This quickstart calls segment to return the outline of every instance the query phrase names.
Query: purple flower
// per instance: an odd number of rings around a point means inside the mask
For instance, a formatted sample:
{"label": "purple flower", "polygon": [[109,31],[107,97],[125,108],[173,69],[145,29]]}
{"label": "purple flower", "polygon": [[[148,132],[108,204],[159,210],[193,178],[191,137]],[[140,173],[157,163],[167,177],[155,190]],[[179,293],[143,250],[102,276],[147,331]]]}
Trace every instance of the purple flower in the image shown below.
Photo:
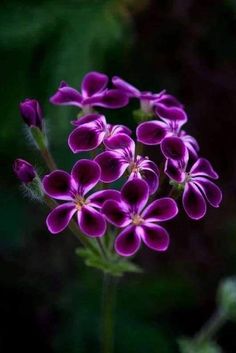
{"label": "purple flower", "polygon": [[36,127],[42,130],[42,123],[43,115],[41,107],[38,101],[34,99],[25,99],[24,101],[20,103],[19,109],[23,119],[26,124],[30,127]]}
{"label": "purple flower", "polygon": [[115,251],[122,256],[130,256],[135,254],[139,249],[142,241],[150,248],[157,251],[164,251],[168,248],[169,242],[169,236],[166,229],[154,223],[165,221],[175,217],[178,212],[178,209],[175,201],[170,198],[163,198],[156,200],[144,209],[148,200],[149,195],[147,183],[140,179],[133,179],[124,185],[121,191],[121,201],[109,200],[105,202],[102,208],[102,211],[109,222],[119,228],[124,228],[122,232],[117,236],[115,243]]}
{"label": "purple flower", "polygon": [[181,163],[171,160],[166,161],[165,169],[165,173],[173,180],[183,185],[184,190],[182,198],[184,208],[189,217],[196,220],[201,219],[205,215],[206,211],[206,200],[212,206],[216,208],[220,205],[222,198],[222,193],[220,189],[211,181],[207,178],[215,179],[219,179],[217,174],[212,167],[209,161],[203,158],[199,158],[192,167],[189,172],[186,172],[186,164],[182,162]]}
{"label": "purple flower", "polygon": [[77,219],[79,227],[84,234],[91,237],[99,237],[103,236],[106,230],[106,224],[104,216],[99,211],[102,206],[104,201],[111,199],[120,200],[119,192],[115,190],[106,190],[96,192],[86,198],[85,195],[99,182],[101,173],[100,168],[96,162],[82,159],[75,164],[70,174],[62,170],[56,170],[43,178],[43,186],[46,194],[55,199],[66,201],[66,202],[56,207],[48,216],[46,222],[49,231],[54,234],[61,232],[66,228],[74,214],[77,214]]}
{"label": "purple flower", "polygon": [[79,107],[83,109],[84,111],[89,112],[91,111],[91,107],[97,106],[114,109],[122,107],[128,105],[128,98],[124,93],[117,89],[107,89],[108,80],[107,76],[101,73],[97,72],[90,72],[84,76],[81,86],[81,92],[69,86],[66,82],[62,81],[56,93],[50,98],[50,102],[57,105],[74,105]]}
{"label": "purple flower", "polygon": [[14,162],[13,166],[13,170],[15,174],[20,181],[25,183],[29,183],[33,181],[33,180],[36,176],[36,172],[34,168],[31,164],[26,161],[22,159],[16,159]]}
{"label": "purple flower", "polygon": [[159,93],[154,93],[146,91],[141,91],[129,83],[117,76],[112,77],[112,81],[115,87],[123,92],[130,98],[135,98],[139,99],[141,108],[145,113],[151,113],[153,112],[153,108],[156,108],[164,106],[169,107],[176,107],[183,108],[182,104],[173,96],[169,94],[167,94],[164,90]]}
{"label": "purple flower", "polygon": [[182,128],[183,124],[187,121],[187,117],[185,113],[182,109],[178,108],[161,108],[161,119],[164,121],[158,121],[154,120],[146,122],[141,123],[137,128],[136,132],[137,136],[137,140],[147,145],[156,145],[160,144],[163,155],[168,159],[179,160],[183,160],[187,161],[189,153],[192,157],[196,159],[198,155],[199,146],[196,140],[191,136],[187,134]]}
{"label": "purple flower", "polygon": [[147,157],[135,156],[135,144],[133,140],[127,135],[123,134],[118,135],[113,137],[109,142],[109,146],[110,150],[103,152],[96,157],[95,160],[101,167],[101,181],[106,182],[104,183],[112,182],[118,179],[123,175],[127,169],[129,173],[129,179],[137,178],[141,179],[145,179],[149,187],[150,194],[153,194],[157,190],[159,182],[159,172],[158,168],[154,162],[150,161]]}
{"label": "purple flower", "polygon": [[103,142],[107,147],[109,144],[112,140],[114,136],[119,137],[120,134],[131,134],[131,130],[123,125],[113,125],[107,124],[105,116],[97,114],[91,114],[83,117],[73,122],[76,127],[69,136],[68,143],[70,148],[72,152],[77,153],[81,151],[87,151],[92,150],[96,148]]}

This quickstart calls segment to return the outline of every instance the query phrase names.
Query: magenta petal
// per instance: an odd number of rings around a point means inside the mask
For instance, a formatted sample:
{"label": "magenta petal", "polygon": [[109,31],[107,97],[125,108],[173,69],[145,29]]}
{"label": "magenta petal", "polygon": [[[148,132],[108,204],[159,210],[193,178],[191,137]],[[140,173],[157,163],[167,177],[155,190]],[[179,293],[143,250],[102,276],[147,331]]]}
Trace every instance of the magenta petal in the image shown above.
{"label": "magenta petal", "polygon": [[74,191],[72,185],[71,175],[61,170],[55,170],[43,178],[43,185],[45,192],[47,195],[56,199],[63,200],[72,200],[74,195]]}
{"label": "magenta petal", "polygon": [[112,83],[113,83],[115,87],[121,90],[125,93],[130,97],[139,97],[140,95],[140,91],[137,89],[135,87],[124,80],[117,76],[114,76],[112,79]]}
{"label": "magenta petal", "polygon": [[120,201],[121,199],[120,191],[116,190],[108,189],[109,190],[104,190],[96,192],[89,196],[87,199],[92,206],[95,207],[101,208],[106,200],[113,200]]}
{"label": "magenta petal", "polygon": [[89,151],[94,149],[98,147],[102,142],[105,135],[105,131],[96,131],[95,127],[90,124],[85,124],[87,125],[82,125],[76,128],[69,136],[68,140],[68,144],[73,153],[77,153],[83,151]]}
{"label": "magenta petal", "polygon": [[78,193],[81,195],[84,195],[96,185],[100,179],[101,171],[99,165],[94,161],[84,159],[80,159],[74,166],[72,170],[71,175],[78,189]]}
{"label": "magenta petal", "polygon": [[137,127],[136,134],[137,136],[137,140],[147,145],[153,145],[160,144],[166,135],[167,131],[166,129],[167,127],[165,123],[156,121],[149,121],[147,122],[142,123]]}
{"label": "magenta petal", "polygon": [[183,106],[177,99],[177,98],[172,95],[168,94],[163,94],[159,100],[158,99],[157,104],[160,103],[167,107],[174,107],[183,108]]}
{"label": "magenta petal", "polygon": [[152,194],[156,192],[158,188],[159,184],[159,170],[156,164],[150,160],[146,158],[140,158],[140,161],[138,161],[139,155],[137,158],[138,163],[137,164],[139,168],[139,171],[141,178],[147,182],[149,189],[149,193]]}
{"label": "magenta petal", "polygon": [[86,115],[85,115],[76,120],[72,121],[72,125],[77,126],[77,127],[81,125],[87,124],[93,122],[97,120],[101,120],[101,118],[106,125],[106,120],[104,116],[99,114],[88,114]]}
{"label": "magenta petal", "polygon": [[117,253],[122,256],[131,256],[135,254],[139,249],[141,244],[141,237],[137,229],[141,227],[129,226],[123,230],[117,237],[115,241],[115,245],[114,246]]}
{"label": "magenta petal", "polygon": [[50,102],[57,105],[70,105],[81,106],[82,98],[79,92],[75,89],[69,86],[64,82],[61,82],[60,86],[57,92],[50,98]]}
{"label": "magenta petal", "polygon": [[208,201],[212,206],[217,208],[218,207],[222,200],[222,193],[218,186],[209,180],[203,177],[195,177],[197,178],[193,178],[193,182],[201,189]]}
{"label": "magenta petal", "polygon": [[169,236],[167,231],[162,227],[161,226],[150,223],[146,223],[142,226],[143,230],[142,239],[146,246],[153,250],[158,251],[166,251],[169,245]]}
{"label": "magenta petal", "polygon": [[128,159],[133,159],[135,154],[135,144],[132,138],[129,136],[123,133],[120,133],[110,138],[108,144],[109,149],[120,150],[121,150],[120,153],[124,154],[127,158]]}
{"label": "magenta petal", "polygon": [[193,176],[207,176],[213,179],[218,179],[218,175],[214,170],[212,166],[208,160],[203,158],[199,158],[192,167],[190,171],[190,174]]}
{"label": "magenta petal", "polygon": [[76,211],[75,204],[73,203],[66,203],[56,207],[48,216],[46,220],[46,222],[48,229],[52,234],[56,234],[64,230],[68,225],[71,219],[77,210]]}
{"label": "magenta petal", "polygon": [[183,205],[186,212],[190,218],[197,220],[205,216],[206,210],[206,203],[202,194],[194,183],[190,182],[188,182],[185,186],[185,187],[183,195]]}
{"label": "magenta petal", "polygon": [[180,160],[186,160],[188,155],[188,152],[186,147],[182,140],[178,137],[173,136],[169,137],[164,138],[161,144],[161,149],[163,154],[167,159]]}
{"label": "magenta petal", "polygon": [[172,159],[167,159],[165,165],[165,170],[164,168],[165,173],[170,179],[174,180],[178,183],[182,183],[185,179],[185,173],[179,165],[178,161],[170,160]]}
{"label": "magenta petal", "polygon": [[124,204],[115,200],[109,200],[104,203],[104,204],[102,208],[102,212],[110,223],[117,227],[124,227],[130,224],[131,220],[129,216],[128,211]]}
{"label": "magenta petal", "polygon": [[86,74],[82,82],[82,83],[81,87],[83,96],[88,97],[90,97],[104,90],[107,85],[108,81],[108,77],[104,74],[97,72],[91,72],[87,74]]}
{"label": "magenta petal", "polygon": [[81,210],[81,211],[78,212],[78,222],[82,232],[86,235],[88,236],[95,237],[99,237],[103,236],[106,230],[106,224],[104,216],[99,212],[92,207],[88,206],[83,206]]}
{"label": "magenta petal", "polygon": [[143,209],[146,204],[148,200],[149,194],[149,189],[147,184],[144,180],[136,178],[131,180],[130,180],[125,184],[121,190],[121,196],[122,200],[126,203],[130,210],[135,212],[139,212]]}
{"label": "magenta petal", "polygon": [[124,172],[127,168],[129,164],[122,159],[120,154],[114,151],[107,151],[98,155],[95,159],[95,160],[99,165],[101,169],[101,181],[104,182],[112,182],[118,179],[122,176]]}
{"label": "magenta petal", "polygon": [[172,120],[182,122],[186,122],[187,120],[187,116],[184,110],[176,107],[168,107],[162,104],[158,104],[156,107],[156,111],[157,115],[161,118],[165,120]]}
{"label": "magenta petal", "polygon": [[146,221],[151,222],[156,222],[165,221],[173,218],[177,215],[178,211],[178,208],[176,202],[171,198],[165,197],[167,198],[162,198],[154,201],[143,211],[142,216]]}
{"label": "magenta petal", "polygon": [[101,97],[94,105],[112,109],[115,109],[123,107],[127,105],[129,101],[129,99],[126,94],[124,94],[121,90],[115,89],[109,89],[111,90],[107,90]]}

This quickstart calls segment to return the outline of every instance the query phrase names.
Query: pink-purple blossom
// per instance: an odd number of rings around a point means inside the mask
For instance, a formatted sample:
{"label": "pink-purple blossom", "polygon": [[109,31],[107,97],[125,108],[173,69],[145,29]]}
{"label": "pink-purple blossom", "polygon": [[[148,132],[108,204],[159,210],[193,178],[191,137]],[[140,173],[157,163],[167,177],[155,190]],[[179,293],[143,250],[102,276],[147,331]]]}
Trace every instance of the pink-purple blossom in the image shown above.
{"label": "pink-purple blossom", "polygon": [[62,81],[56,93],[50,98],[50,102],[57,105],[73,105],[78,107],[82,109],[86,112],[91,111],[91,108],[95,106],[98,107],[103,107],[113,109],[121,108],[128,104],[128,98],[121,90],[117,89],[107,89],[108,79],[107,75],[95,71],[89,73],[84,76],[81,86],[81,90],[80,92],[74,88],[70,87],[65,81]]}
{"label": "pink-purple blossom", "polygon": [[167,160],[165,167],[165,172],[171,180],[173,180],[180,184],[182,184],[184,191],[183,190],[182,200],[184,208],[189,217],[196,220],[201,219],[206,214],[207,206],[206,200],[212,207],[218,208],[222,200],[222,193],[218,186],[209,179],[218,179],[218,174],[214,170],[212,166],[209,161],[203,158],[199,158],[193,165],[187,173],[186,168],[186,163],[181,162],[179,163],[175,161],[171,160]]}
{"label": "pink-purple blossom", "polygon": [[20,181],[24,183],[29,183],[33,181],[36,176],[36,172],[34,167],[28,162],[22,159],[16,159],[14,162],[13,166],[13,170],[15,174]]}
{"label": "pink-purple blossom", "polygon": [[149,195],[149,189],[147,183],[140,179],[133,179],[126,183],[121,190],[121,200],[106,200],[102,208],[102,211],[110,223],[119,228],[123,228],[116,238],[115,243],[115,251],[122,256],[133,256],[139,249],[142,242],[148,247],[157,251],[164,251],[168,248],[169,242],[169,235],[166,229],[158,224],[157,223],[169,220],[175,217],[178,212],[178,208],[176,202],[172,199],[168,197],[157,199],[145,208],[148,201]]}
{"label": "pink-purple blossom", "polygon": [[30,127],[36,127],[40,129],[41,131],[42,127],[43,115],[42,109],[39,103],[36,99],[28,99],[29,98],[26,99],[20,103],[19,108],[22,117],[25,123]]}
{"label": "pink-purple blossom", "polygon": [[158,187],[159,181],[159,170],[155,163],[147,157],[143,157],[135,154],[135,143],[128,135],[120,134],[112,138],[109,142],[109,147],[110,149],[100,154],[95,158],[96,162],[100,165],[101,169],[101,180],[106,183],[112,182],[120,178],[124,173],[127,170],[129,174],[129,180],[134,178],[143,179],[146,181],[149,187],[150,194],[155,193]]}
{"label": "pink-purple blossom", "polygon": [[119,199],[119,192],[115,190],[109,190],[98,191],[88,196],[85,195],[92,189],[93,189],[100,180],[100,168],[96,162],[84,159],[80,159],[74,166],[70,174],[62,170],[56,170],[45,176],[43,180],[43,185],[45,193],[50,197],[59,200],[66,201],[63,203],[56,207],[48,216],[46,221],[48,229],[52,234],[56,234],[64,230],[68,225],[74,214],[76,214],[78,226],[85,235],[92,237],[100,237],[104,235],[106,230],[106,224],[104,216],[100,213],[100,209],[106,199]]}
{"label": "pink-purple blossom", "polygon": [[131,135],[131,130],[123,125],[114,125],[108,124],[104,115],[94,114],[91,114],[84,116],[77,120],[72,122],[76,127],[69,136],[68,141],[69,146],[73,153],[77,153],[83,151],[89,151],[94,149],[98,147],[102,143],[108,147],[112,140],[115,136],[119,138],[120,134],[124,134]]}

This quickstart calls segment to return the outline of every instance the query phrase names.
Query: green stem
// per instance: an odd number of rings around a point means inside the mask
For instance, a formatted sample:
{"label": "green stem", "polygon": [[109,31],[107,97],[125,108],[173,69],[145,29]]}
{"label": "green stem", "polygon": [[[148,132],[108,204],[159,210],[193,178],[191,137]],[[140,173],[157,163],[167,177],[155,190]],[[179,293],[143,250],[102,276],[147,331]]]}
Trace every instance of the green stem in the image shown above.
{"label": "green stem", "polygon": [[224,311],[219,309],[219,310],[216,311],[212,316],[203,326],[199,332],[195,337],[194,340],[199,343],[201,343],[211,339],[217,332],[225,323],[227,319],[227,317]]}
{"label": "green stem", "polygon": [[104,258],[104,259],[108,259],[108,257],[102,241],[101,238],[96,238],[97,243],[102,255]]}
{"label": "green stem", "polygon": [[108,274],[104,274],[103,286],[102,309],[102,334],[101,338],[102,344],[101,348],[101,353],[112,353],[113,351],[113,334],[114,318],[113,316],[115,300],[116,286],[116,279],[110,275]]}
{"label": "green stem", "polygon": [[53,171],[58,168],[57,167],[55,162],[49,150],[45,147],[44,149],[40,149],[41,154],[50,171]]}

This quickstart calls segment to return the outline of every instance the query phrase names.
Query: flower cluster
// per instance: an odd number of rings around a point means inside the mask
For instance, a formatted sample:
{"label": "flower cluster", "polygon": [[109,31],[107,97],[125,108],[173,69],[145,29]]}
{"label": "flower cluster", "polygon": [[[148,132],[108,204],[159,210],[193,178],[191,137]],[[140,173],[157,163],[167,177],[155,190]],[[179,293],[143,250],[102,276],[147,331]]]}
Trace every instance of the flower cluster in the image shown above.
{"label": "flower cluster", "polygon": [[[219,178],[209,161],[199,156],[199,148],[197,140],[182,129],[188,119],[184,106],[174,97],[164,91],[157,93],[141,91],[117,76],[112,78],[113,88],[108,87],[108,76],[98,72],[89,72],[83,79],[80,92],[63,81],[54,95],[50,99],[50,103],[58,105],[74,105],[81,109],[78,119],[72,121],[73,128],[68,137],[69,148],[78,158],[70,173],[52,167],[50,174],[44,176],[41,184],[45,197],[60,201],[47,217],[46,223],[49,231],[54,234],[61,232],[70,224],[72,218],[76,215],[78,228],[86,236],[92,238],[106,236],[108,227],[121,228],[114,240],[114,248],[120,256],[130,256],[135,254],[143,243],[148,247],[157,251],[167,250],[169,243],[168,231],[158,223],[173,219],[178,213],[177,199],[182,196],[183,207],[190,218],[196,220],[200,219],[206,214],[206,200],[212,207],[218,207],[223,196],[217,185],[210,180]],[[145,118],[138,125],[136,131],[136,143],[131,130],[123,124],[119,125],[111,125],[104,114],[94,109],[98,107],[114,109],[121,108],[127,105],[132,98],[140,102],[140,110]],[[42,129],[43,114],[39,104],[36,100],[27,99],[20,104],[20,111],[24,120],[29,128],[36,127]],[[34,169],[27,161],[17,160],[14,165],[14,170],[19,179],[24,183],[30,184],[36,174]],[[158,164],[165,164],[163,169],[142,152],[146,145],[151,146],[159,158]],[[169,195],[158,195],[161,191],[160,183],[167,182],[171,188]],[[91,156],[87,159],[80,159],[80,152],[86,152]],[[121,190],[116,190],[116,182],[119,178],[122,185]]]}

